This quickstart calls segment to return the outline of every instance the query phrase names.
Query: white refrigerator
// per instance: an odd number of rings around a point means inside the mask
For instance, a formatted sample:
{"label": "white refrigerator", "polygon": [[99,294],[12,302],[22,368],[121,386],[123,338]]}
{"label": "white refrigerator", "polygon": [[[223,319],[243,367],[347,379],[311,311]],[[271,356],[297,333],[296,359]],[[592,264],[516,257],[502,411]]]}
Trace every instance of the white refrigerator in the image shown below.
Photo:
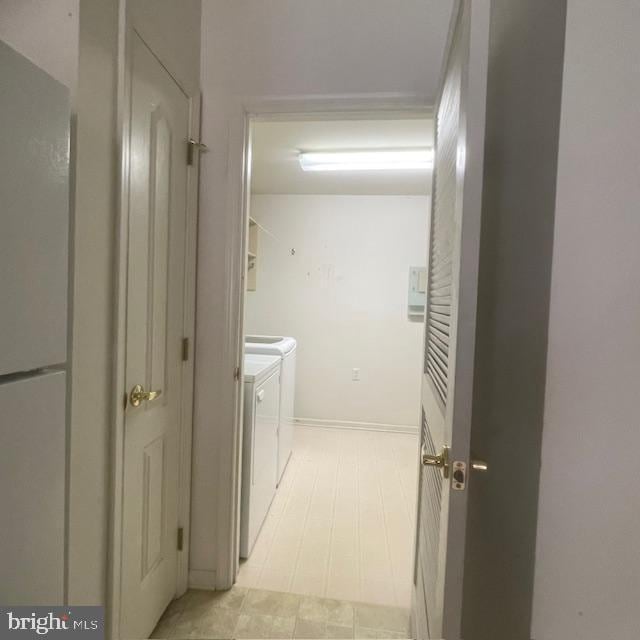
{"label": "white refrigerator", "polygon": [[64,595],[67,441],[67,357],[69,233],[69,188],[70,111],[68,89],[5,44],[0,42],[0,289],[0,541],[0,602],[4,605],[63,604]]}

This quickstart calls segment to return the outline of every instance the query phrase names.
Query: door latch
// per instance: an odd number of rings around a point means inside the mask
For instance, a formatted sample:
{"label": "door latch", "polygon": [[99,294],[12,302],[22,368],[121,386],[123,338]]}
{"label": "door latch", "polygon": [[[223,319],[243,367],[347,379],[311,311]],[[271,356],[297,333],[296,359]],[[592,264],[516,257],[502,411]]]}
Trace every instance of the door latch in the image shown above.
{"label": "door latch", "polygon": [[209,151],[209,150],[206,144],[200,142],[190,138],[187,142],[187,165],[193,165],[196,152],[205,153]]}
{"label": "door latch", "polygon": [[[458,491],[462,491],[466,488],[468,467],[466,463],[462,461],[454,461],[452,464],[452,489]],[[474,471],[485,472],[489,469],[487,463],[481,460],[471,460],[470,465]]]}
{"label": "door latch", "polygon": [[466,488],[467,467],[466,463],[462,461],[454,461],[452,467],[453,467],[452,478],[452,489],[458,491],[462,491]]}

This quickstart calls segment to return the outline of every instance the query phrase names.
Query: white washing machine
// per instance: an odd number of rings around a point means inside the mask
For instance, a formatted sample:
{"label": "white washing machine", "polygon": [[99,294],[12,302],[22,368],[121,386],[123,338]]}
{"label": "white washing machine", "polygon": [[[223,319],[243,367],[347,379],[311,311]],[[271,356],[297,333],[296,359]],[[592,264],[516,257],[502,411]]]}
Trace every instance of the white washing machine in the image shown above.
{"label": "white washing machine", "polygon": [[240,557],[245,558],[249,557],[258,534],[266,517],[275,494],[278,477],[278,434],[280,414],[280,381],[281,357],[276,355],[246,355],[244,361],[244,413],[240,545]]}
{"label": "white washing machine", "polygon": [[280,425],[278,443],[278,484],[281,480],[292,451],[293,437],[296,365],[296,356],[297,342],[293,337],[253,335],[248,335],[245,339],[245,354],[267,354],[280,356],[282,360]]}

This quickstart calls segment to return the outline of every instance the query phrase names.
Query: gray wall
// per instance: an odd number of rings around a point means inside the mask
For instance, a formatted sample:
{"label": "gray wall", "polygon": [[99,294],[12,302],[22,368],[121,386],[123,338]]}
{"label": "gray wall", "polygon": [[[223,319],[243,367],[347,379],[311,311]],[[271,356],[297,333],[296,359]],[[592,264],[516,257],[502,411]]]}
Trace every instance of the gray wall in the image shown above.
{"label": "gray wall", "polygon": [[533,583],[539,464],[543,418],[549,300],[566,2],[557,0],[496,0],[492,1],[485,161],[479,283],[479,299],[471,454],[490,462],[488,474],[471,473],[470,484],[463,619],[463,638],[471,640],[529,640]]}
{"label": "gray wall", "polygon": [[590,640],[638,638],[640,627],[640,512],[639,470],[640,435],[639,414],[640,390],[640,70],[640,3],[636,0],[569,0],[561,121],[549,335],[548,368],[541,479],[533,627],[534,640]]}

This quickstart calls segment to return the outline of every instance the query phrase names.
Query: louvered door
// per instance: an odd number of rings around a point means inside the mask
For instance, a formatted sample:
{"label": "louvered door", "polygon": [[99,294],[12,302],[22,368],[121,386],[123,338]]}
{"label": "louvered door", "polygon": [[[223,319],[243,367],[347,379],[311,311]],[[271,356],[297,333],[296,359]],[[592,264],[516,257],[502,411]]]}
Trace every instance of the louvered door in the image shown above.
{"label": "louvered door", "polygon": [[[415,638],[460,639],[466,515],[472,397],[478,262],[481,208],[489,18],[489,0],[460,0],[455,6],[441,89],[436,109],[436,150],[432,200],[422,396],[421,458],[429,465],[421,464],[420,473],[412,618]],[[452,481],[454,463],[458,472],[457,480]]]}
{"label": "louvered door", "polygon": [[[428,377],[433,392],[445,408],[448,392],[452,299],[452,263],[454,244],[454,214],[456,202],[457,152],[460,104],[460,64],[454,64],[444,86],[436,123],[437,152],[433,186],[433,201],[430,231],[430,249],[428,277],[424,372]],[[460,42],[451,53],[459,57]]]}

